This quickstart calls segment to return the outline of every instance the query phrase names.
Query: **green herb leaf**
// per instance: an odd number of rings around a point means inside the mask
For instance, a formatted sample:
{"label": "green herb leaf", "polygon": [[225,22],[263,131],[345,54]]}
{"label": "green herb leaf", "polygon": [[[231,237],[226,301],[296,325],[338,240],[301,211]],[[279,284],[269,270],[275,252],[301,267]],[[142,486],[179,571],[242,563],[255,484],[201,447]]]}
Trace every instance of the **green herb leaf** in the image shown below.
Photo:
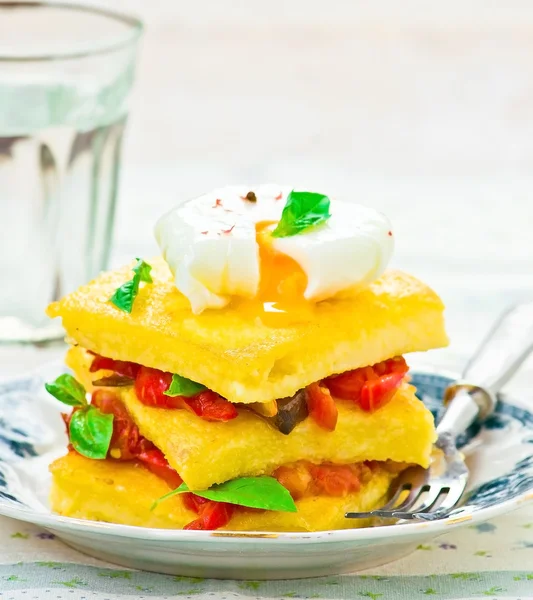
{"label": "green herb leaf", "polygon": [[277,226],[272,233],[272,237],[287,237],[295,235],[309,228],[326,222],[331,216],[329,212],[330,205],[330,201],[328,197],[322,194],[311,192],[300,192],[292,190],[289,194],[279,222]]}
{"label": "green herb leaf", "polygon": [[198,383],[181,376],[177,374],[173,374],[171,384],[167,390],[163,393],[168,396],[175,397],[175,396],[192,397],[207,389],[204,385]]}
{"label": "green herb leaf", "polygon": [[151,275],[150,275],[152,267],[141,259],[137,258],[137,263],[132,269],[134,273],[133,278],[118,288],[110,299],[111,302],[118,308],[131,314],[134,301],[138,294],[140,282],[152,283],[153,281]]}
{"label": "green herb leaf", "polygon": [[83,385],[78,382],[71,374],[61,374],[53,383],[45,383],[46,390],[59,401],[70,406],[78,406],[82,407],[87,405],[86,395],[86,391]]}
{"label": "green herb leaf", "polygon": [[104,459],[106,458],[113,432],[113,414],[104,414],[97,408],[90,406],[84,409],[73,412],[71,419],[69,428],[70,440],[75,450],[82,455],[92,459]]}
{"label": "green herb leaf", "polygon": [[[248,507],[268,510],[288,512],[296,512],[297,508],[288,490],[284,487],[273,477],[245,477],[231,480],[221,484],[212,486],[210,489],[201,491],[193,490],[194,494],[210,500],[229,503]],[[152,507],[152,510],[161,502],[175,495],[190,491],[186,484],[182,482],[181,486],[157,500]]]}
{"label": "green herb leaf", "polygon": [[141,281],[148,283],[152,283],[153,281],[151,275],[152,266],[140,259],[136,257],[137,263],[132,269],[135,273],[139,275]]}
{"label": "green herb leaf", "polygon": [[139,282],[138,276],[136,276],[118,288],[110,299],[111,302],[118,308],[126,312],[131,313],[133,307],[133,303],[138,292]]}

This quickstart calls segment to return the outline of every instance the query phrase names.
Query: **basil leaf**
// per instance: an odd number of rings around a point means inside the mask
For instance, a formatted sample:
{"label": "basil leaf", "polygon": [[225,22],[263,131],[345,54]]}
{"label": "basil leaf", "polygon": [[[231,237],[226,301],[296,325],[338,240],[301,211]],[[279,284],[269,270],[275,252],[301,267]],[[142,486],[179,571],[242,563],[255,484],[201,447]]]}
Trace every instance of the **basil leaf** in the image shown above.
{"label": "basil leaf", "polygon": [[53,383],[45,383],[46,390],[59,401],[70,406],[78,406],[82,407],[87,405],[86,395],[86,391],[83,385],[76,380],[71,374],[61,374]]}
{"label": "basil leaf", "polygon": [[141,259],[137,258],[137,263],[132,269],[134,273],[133,278],[125,283],[117,289],[113,295],[109,300],[118,308],[131,314],[134,301],[138,294],[140,282],[152,283],[153,281],[150,274],[152,267]]}
{"label": "basil leaf", "polygon": [[118,308],[126,312],[131,313],[134,300],[138,293],[139,281],[138,276],[136,276],[118,288],[110,299],[111,302]]}
{"label": "basil leaf", "polygon": [[163,392],[165,395],[173,397],[177,396],[192,397],[207,389],[204,385],[198,383],[181,376],[177,374],[173,374],[171,384],[167,390]]}
{"label": "basil leaf", "polygon": [[[247,507],[284,512],[297,512],[296,506],[288,490],[272,477],[260,476],[262,477],[245,477],[231,480],[221,484],[212,486],[210,489],[201,491],[193,490],[194,494],[210,500],[229,503]],[[152,510],[161,502],[177,494],[191,491],[186,484],[182,482],[181,486],[157,500],[152,507]]]}
{"label": "basil leaf", "polygon": [[137,263],[132,269],[135,273],[139,275],[140,281],[148,283],[152,283],[153,281],[150,273],[152,269],[151,265],[136,257]]}
{"label": "basil leaf", "polygon": [[100,410],[95,407],[90,406],[84,409],[73,412],[70,422],[69,431],[70,441],[77,452],[82,455],[92,459],[105,459],[107,455],[113,431],[113,420],[114,418],[112,414],[103,414]]}
{"label": "basil leaf", "polygon": [[300,192],[292,190],[289,194],[279,222],[277,226],[272,233],[272,237],[286,237],[295,235],[309,228],[326,222],[331,216],[329,212],[330,205],[330,201],[328,197],[322,194],[311,192]]}

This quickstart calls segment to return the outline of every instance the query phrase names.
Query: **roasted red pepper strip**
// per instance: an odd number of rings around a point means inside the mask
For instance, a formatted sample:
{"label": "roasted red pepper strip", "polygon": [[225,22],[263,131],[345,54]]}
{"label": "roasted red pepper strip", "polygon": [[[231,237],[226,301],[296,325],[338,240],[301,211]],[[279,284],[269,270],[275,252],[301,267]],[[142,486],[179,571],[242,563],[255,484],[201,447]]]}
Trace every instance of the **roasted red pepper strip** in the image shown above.
{"label": "roasted red pepper strip", "polygon": [[404,373],[391,373],[380,377],[376,379],[366,381],[362,387],[359,401],[359,405],[364,411],[372,412],[380,408],[389,402],[400,385],[404,377]]}
{"label": "roasted red pepper strip", "polygon": [[99,390],[92,393],[92,404],[100,409],[104,414],[114,414],[113,433],[110,446],[109,457],[119,460],[129,460],[136,459],[140,461],[153,473],[167,482],[172,489],[179,487],[183,480],[176,471],[172,468],[163,454],[154,444],[142,436],[137,427],[130,417],[125,407],[117,395],[107,390]]}
{"label": "roasted red pepper strip", "polygon": [[188,492],[181,495],[185,507],[199,515],[199,517],[184,527],[184,529],[195,530],[208,530],[217,529],[227,524],[231,518],[236,507],[230,504],[211,501],[193,493]]}
{"label": "roasted red pepper strip", "polygon": [[172,379],[172,374],[144,366],[140,368],[135,381],[135,391],[138,398],[144,405],[162,408],[183,408],[181,400],[163,394],[170,386]]}
{"label": "roasted red pepper strip", "polygon": [[366,380],[366,376],[363,369],[357,369],[350,371],[325,379],[323,383],[327,386],[331,393],[334,397],[358,402],[361,390]]}
{"label": "roasted red pepper strip", "polygon": [[156,369],[143,366],[130,362],[118,361],[97,355],[95,355],[90,368],[91,373],[102,369],[111,370],[121,375],[133,378],[135,391],[138,398],[145,405],[161,408],[176,409],[187,409],[205,420],[226,422],[239,416],[236,407],[214,391],[206,390],[192,397],[174,396],[169,396],[164,393],[169,389],[173,374]]}
{"label": "roasted red pepper strip", "polygon": [[172,468],[163,454],[159,449],[156,448],[140,453],[137,457],[150,471],[168,483],[171,488],[175,489],[179,487],[183,481],[175,469]]}
{"label": "roasted red pepper strip", "polygon": [[403,357],[395,357],[369,367],[365,367],[346,372],[339,375],[327,378],[323,382],[335,397],[353,401],[366,411],[371,412],[380,408],[391,400],[396,390],[400,386],[403,379],[409,369]]}
{"label": "roasted red pepper strip", "polygon": [[109,456],[116,459],[125,460],[131,460],[138,456],[138,454],[146,451],[155,448],[153,444],[141,435],[137,427],[130,417],[124,405],[116,394],[108,390],[99,389],[93,392],[91,404],[99,408],[102,413],[114,415],[113,426],[113,434],[110,445]]}
{"label": "roasted red pepper strip", "polygon": [[191,398],[183,398],[183,401],[189,409],[197,415],[208,421],[220,421],[224,422],[235,418],[239,415],[235,406],[211,390],[206,390]]}
{"label": "roasted red pepper strip", "polygon": [[135,379],[140,368],[138,364],[131,362],[115,360],[97,355],[95,355],[90,367],[90,372],[95,372],[99,370],[110,370],[123,376]]}
{"label": "roasted red pepper strip", "polygon": [[205,390],[192,397],[177,396],[173,397],[165,394],[170,386],[172,379],[172,374],[146,367],[141,367],[135,381],[135,390],[138,398],[144,405],[162,408],[185,408],[204,419],[211,421],[227,421],[238,417],[238,412],[234,405],[211,390]]}
{"label": "roasted red pepper strip", "polygon": [[206,504],[209,500],[200,496],[194,494],[190,492],[187,492],[180,495],[186,508],[187,508],[199,515],[202,505]]}
{"label": "roasted red pepper strip", "polygon": [[215,530],[228,524],[232,516],[235,509],[233,505],[225,503],[210,501],[202,505],[199,510],[199,518],[194,520],[183,528],[186,530]]}

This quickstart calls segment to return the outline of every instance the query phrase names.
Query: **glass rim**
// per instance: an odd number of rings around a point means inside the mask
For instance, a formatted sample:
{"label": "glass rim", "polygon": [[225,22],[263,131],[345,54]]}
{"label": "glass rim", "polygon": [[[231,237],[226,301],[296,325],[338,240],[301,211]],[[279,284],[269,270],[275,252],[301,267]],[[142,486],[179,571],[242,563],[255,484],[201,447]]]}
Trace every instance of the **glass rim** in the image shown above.
{"label": "glass rim", "polygon": [[104,42],[99,44],[95,42],[94,47],[88,49],[23,55],[0,53],[0,62],[31,62],[61,60],[77,59],[90,56],[109,53],[125,47],[137,41],[140,37],[144,30],[144,24],[140,19],[132,15],[88,4],[80,5],[69,2],[50,0],[27,1],[21,0],[0,2],[0,10],[18,8],[45,9],[52,8],[81,13],[96,15],[113,20],[128,26],[127,32],[110,41]]}

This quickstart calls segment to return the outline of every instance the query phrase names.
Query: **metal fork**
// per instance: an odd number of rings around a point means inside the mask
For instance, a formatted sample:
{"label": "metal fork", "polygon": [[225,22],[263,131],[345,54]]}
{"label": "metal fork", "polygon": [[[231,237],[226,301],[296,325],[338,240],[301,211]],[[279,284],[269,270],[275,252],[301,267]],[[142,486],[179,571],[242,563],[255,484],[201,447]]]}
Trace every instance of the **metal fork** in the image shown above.
{"label": "metal fork", "polygon": [[347,512],[345,518],[361,518],[378,517],[382,518],[432,520],[444,518],[457,506],[467,485],[469,473],[462,454],[456,447],[456,438],[476,421],[483,421],[495,410],[498,393],[533,350],[533,302],[515,306],[501,316],[467,365],[461,378],[446,389],[444,395],[445,411],[437,427],[438,438],[434,448],[434,457],[429,470],[416,466],[408,468],[395,480],[389,492],[390,500],[381,508],[367,512]]}

